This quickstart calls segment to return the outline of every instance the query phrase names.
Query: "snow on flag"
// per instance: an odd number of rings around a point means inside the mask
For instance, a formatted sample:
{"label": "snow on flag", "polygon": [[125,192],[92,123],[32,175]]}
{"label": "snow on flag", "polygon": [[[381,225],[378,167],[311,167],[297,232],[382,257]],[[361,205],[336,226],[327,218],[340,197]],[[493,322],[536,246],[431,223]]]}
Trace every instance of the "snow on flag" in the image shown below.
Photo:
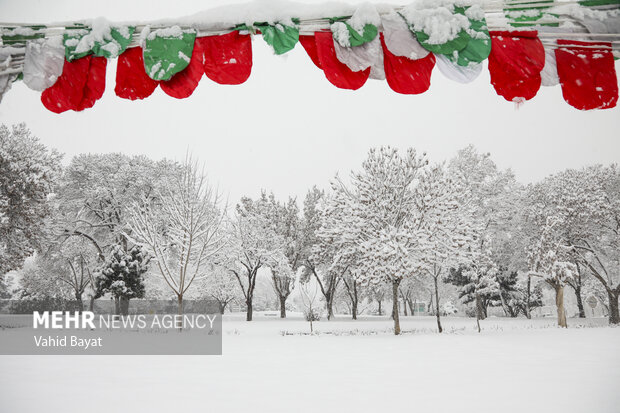
{"label": "snow on flag", "polygon": [[[224,22],[187,18],[163,27],[161,23],[124,25],[109,22],[102,18],[68,24],[63,27],[0,25],[0,79],[5,93],[14,81],[23,80],[31,89],[43,92],[41,99],[46,108],[56,113],[89,108],[102,96],[105,86],[106,59],[118,58],[115,92],[122,99],[136,100],[148,98],[158,86],[169,96],[179,99],[190,97],[198,86],[203,74],[217,84],[234,85],[245,83],[252,71],[252,37],[260,34],[276,56],[292,52],[298,42],[329,82],[341,89],[358,90],[370,79],[384,81],[395,93],[420,94],[429,89],[431,73],[436,63],[444,76],[460,83],[471,83],[482,72],[482,62],[488,59],[491,84],[497,93],[508,101],[521,102],[532,99],[541,86],[561,85],[564,100],[579,110],[614,108],[619,97],[614,59],[620,56],[620,33],[615,33],[620,3],[580,2],[569,10],[553,5],[534,5],[504,1],[498,12],[472,0],[415,0],[403,7],[377,6],[368,3],[355,7],[335,4],[328,8],[300,7],[291,4],[279,11],[249,10]],[[598,36],[605,36],[605,43],[594,39]]]}

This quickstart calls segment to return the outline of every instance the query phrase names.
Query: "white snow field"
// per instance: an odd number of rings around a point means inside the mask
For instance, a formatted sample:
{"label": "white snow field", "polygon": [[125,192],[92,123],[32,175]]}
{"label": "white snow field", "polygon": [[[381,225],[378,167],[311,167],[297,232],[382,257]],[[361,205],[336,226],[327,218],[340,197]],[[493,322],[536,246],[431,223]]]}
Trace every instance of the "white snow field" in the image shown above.
{"label": "white snow field", "polygon": [[557,329],[554,318],[524,319],[490,318],[482,322],[483,333],[476,333],[474,318],[443,318],[445,333],[435,333],[435,320],[431,317],[403,317],[402,324],[404,334],[397,337],[391,334],[392,321],[385,317],[362,317],[357,322],[340,315],[336,321],[315,323],[316,336],[306,335],[309,325],[296,314],[285,320],[274,317],[275,313],[256,313],[254,322],[245,322],[241,314],[224,316],[223,356],[0,356],[0,412],[294,412],[501,412],[616,413],[620,411],[620,328],[609,328],[605,319],[569,319],[569,329]]}

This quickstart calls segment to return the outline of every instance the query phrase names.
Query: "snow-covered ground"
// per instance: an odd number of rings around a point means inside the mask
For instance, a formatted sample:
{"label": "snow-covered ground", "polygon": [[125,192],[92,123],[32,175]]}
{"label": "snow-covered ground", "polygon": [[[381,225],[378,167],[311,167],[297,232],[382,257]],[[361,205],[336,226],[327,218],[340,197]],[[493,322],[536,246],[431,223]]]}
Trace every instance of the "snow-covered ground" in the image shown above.
{"label": "snow-covered ground", "polygon": [[322,321],[314,324],[318,335],[308,336],[308,324],[296,315],[282,321],[271,313],[257,313],[252,323],[243,322],[243,315],[227,315],[224,320],[223,356],[0,356],[0,412],[7,412],[255,412],[374,412],[397,411],[452,412],[620,412],[620,329],[607,327],[605,319],[569,320],[569,330],[558,329],[553,318],[531,320],[495,318],[482,321],[482,334],[476,333],[475,320],[455,317],[442,320],[447,333],[437,335],[433,317],[405,317],[401,323],[405,334],[396,338],[390,333],[392,321],[385,317],[365,317],[355,322],[343,316],[332,322]]}

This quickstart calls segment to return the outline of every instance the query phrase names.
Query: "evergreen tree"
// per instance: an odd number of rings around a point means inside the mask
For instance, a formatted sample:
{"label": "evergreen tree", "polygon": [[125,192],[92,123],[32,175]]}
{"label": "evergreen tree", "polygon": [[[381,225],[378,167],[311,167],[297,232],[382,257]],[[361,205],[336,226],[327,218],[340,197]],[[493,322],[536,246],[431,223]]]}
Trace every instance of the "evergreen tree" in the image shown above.
{"label": "evergreen tree", "polygon": [[109,292],[115,300],[117,314],[128,315],[128,310],[129,300],[133,298],[143,298],[145,293],[144,275],[147,271],[151,257],[147,254],[141,246],[135,245],[126,252],[121,244],[117,244],[113,249],[110,255],[106,260],[101,270],[96,279],[96,296],[99,297]]}

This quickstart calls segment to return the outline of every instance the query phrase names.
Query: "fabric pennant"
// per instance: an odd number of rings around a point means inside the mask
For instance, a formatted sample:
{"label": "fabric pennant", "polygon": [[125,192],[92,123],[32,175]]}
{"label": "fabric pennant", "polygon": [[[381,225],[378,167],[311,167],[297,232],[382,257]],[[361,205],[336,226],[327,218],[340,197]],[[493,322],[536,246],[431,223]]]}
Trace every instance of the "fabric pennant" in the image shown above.
{"label": "fabric pennant", "polygon": [[378,37],[375,39],[360,46],[352,47],[342,47],[338,42],[334,41],[334,46],[337,58],[342,63],[346,64],[348,68],[355,72],[362,71],[376,64],[381,58],[381,44]]}
{"label": "fabric pennant", "polygon": [[554,50],[545,49],[545,64],[541,72],[541,84],[546,87],[555,86],[560,83],[558,74],[555,54]]}
{"label": "fabric pennant", "polygon": [[174,75],[170,80],[161,82],[160,86],[163,92],[170,96],[179,99],[190,97],[198,85],[201,78],[204,72],[204,67],[203,63],[204,57],[204,52],[198,38],[194,45],[190,62],[188,66],[182,71]]}
{"label": "fabric pennant", "polygon": [[107,59],[102,57],[94,57],[94,56],[89,59],[89,64],[86,81],[84,88],[83,96],[76,110],[79,111],[93,107],[96,101],[102,97],[105,90]]}
{"label": "fabric pennant", "polygon": [[190,62],[196,34],[194,30],[182,30],[178,25],[173,27],[164,29],[158,29],[153,31],[147,35],[143,52],[144,63],[146,72],[153,80],[170,80],[173,75],[180,72],[188,66]]}
{"label": "fabric pennant", "polygon": [[437,44],[429,42],[429,35],[420,31],[415,32],[417,38],[424,48],[433,53],[440,54],[450,55],[465,48],[471,38],[465,30],[461,30],[454,39],[453,39],[441,44]]}
{"label": "fabric pennant", "polygon": [[219,84],[233,85],[242,84],[249,78],[252,68],[252,45],[250,35],[242,35],[237,31],[233,31],[227,34],[197,38],[197,41],[202,49],[204,54],[204,71],[207,77]]}
{"label": "fabric pennant", "polygon": [[418,41],[407,25],[404,19],[396,13],[392,12],[381,17],[383,28],[383,35],[386,46],[394,56],[400,56],[415,60],[426,57],[429,53]]}
{"label": "fabric pennant", "polygon": [[144,69],[143,54],[143,49],[139,47],[135,47],[127,50],[119,56],[117,65],[115,93],[121,98],[131,100],[144,99],[150,96],[158,86],[159,82],[152,79],[147,75]]}
{"label": "fabric pennant", "polygon": [[70,62],[65,62],[62,75],[57,80],[54,85],[44,91],[41,96],[42,102],[47,109],[55,113],[61,113],[69,110],[80,111],[92,107],[99,98],[103,95],[105,88],[105,78],[107,59],[90,55]]}
{"label": "fabric pennant", "polygon": [[384,61],[383,48],[381,47],[380,38],[379,43],[380,46],[378,50],[378,56],[376,61],[371,67],[370,76],[369,74],[370,79],[377,80],[386,80],[386,76],[384,66]]}
{"label": "fabric pennant", "polygon": [[316,43],[314,35],[300,35],[299,40],[302,46],[312,61],[318,68],[322,70],[322,67],[318,55]]}
{"label": "fabric pennant", "polygon": [[65,59],[69,62],[86,56],[92,54],[92,51],[90,47],[84,48],[84,50],[78,48],[80,41],[90,33],[90,30],[83,28],[82,29],[72,30],[63,34],[63,40],[65,51]]}
{"label": "fabric pennant", "polygon": [[468,66],[461,66],[455,63],[446,56],[440,54],[436,55],[435,54],[437,66],[441,73],[448,79],[464,84],[474,81],[482,72],[482,64],[471,64]]}
{"label": "fabric pennant", "polygon": [[331,32],[316,32],[314,37],[316,42],[317,50],[317,54],[326,77],[332,84],[339,88],[346,89],[356,90],[362,87],[367,80],[370,74],[370,67],[362,71],[355,72],[350,69],[344,64],[339,61],[336,55],[334,43]]}
{"label": "fabric pennant", "polygon": [[618,84],[613,55],[611,49],[611,43],[601,42],[596,44],[601,48],[592,48],[593,42],[583,42],[557,39],[559,48],[555,50],[555,54],[557,62],[557,70],[564,99],[572,106],[580,110],[606,109],[615,107],[618,99]]}
{"label": "fabric pennant", "polygon": [[435,64],[435,58],[433,54],[428,54],[425,58],[414,60],[405,57],[393,55],[389,50],[386,45],[383,35],[381,35],[381,42],[383,50],[384,60],[384,68],[387,82],[390,88],[394,91],[401,94],[421,94],[429,89],[432,70]]}
{"label": "fabric pennant", "polygon": [[109,58],[115,58],[125,51],[131,42],[135,27],[131,26],[123,26],[113,27],[104,19],[96,19],[93,23],[92,29],[81,29],[73,30],[63,35],[63,42],[65,46],[65,57],[67,61],[72,61],[90,54],[97,56]]}
{"label": "fabric pennant", "polygon": [[254,26],[260,30],[264,41],[269,44],[276,55],[281,55],[293,49],[299,40],[299,31],[297,27],[282,24],[280,23],[274,25],[264,24],[255,24]]}
{"label": "fabric pennant", "polygon": [[541,74],[545,61],[545,52],[542,44],[538,38],[536,31],[520,31],[504,32],[491,32],[492,44],[492,50],[488,60],[488,65],[492,83],[497,93],[509,101],[528,100],[535,96],[541,86]]}
{"label": "fabric pennant", "polygon": [[369,24],[364,25],[362,30],[358,32],[348,22],[336,22],[331,25],[334,40],[344,47],[355,47],[360,46],[375,39],[378,33],[378,29],[375,25]]}
{"label": "fabric pennant", "polygon": [[92,50],[94,55],[109,58],[115,58],[125,51],[131,42],[135,27],[131,26],[129,27],[111,27],[109,34],[109,38],[104,38],[103,42],[95,41]]}
{"label": "fabric pennant", "polygon": [[402,8],[399,12],[401,16],[405,19],[411,31],[415,33],[416,38],[425,49],[433,53],[438,54],[451,55],[455,52],[463,50],[471,39],[468,29],[470,28],[470,20],[462,13],[458,13],[459,9],[452,4],[446,2],[422,1],[418,1]]}
{"label": "fabric pennant", "polygon": [[331,20],[330,31],[331,29],[334,41],[343,47],[358,47],[372,41],[377,38],[378,32],[378,27],[381,23],[381,18],[375,6],[369,3],[360,4],[348,19],[340,18],[335,18]]}
{"label": "fabric pennant", "polygon": [[462,14],[469,18],[470,26],[468,33],[471,38],[463,49],[448,55],[449,58],[460,66],[466,67],[473,63],[475,65],[487,59],[491,51],[491,40],[483,10],[478,6],[472,6],[467,8],[454,8],[457,12]]}
{"label": "fabric pennant", "polygon": [[65,50],[62,41],[62,36],[56,36],[46,40],[42,40],[44,39],[29,41],[26,46],[23,69],[23,81],[29,88],[40,92],[52,86],[62,73],[65,60]]}

